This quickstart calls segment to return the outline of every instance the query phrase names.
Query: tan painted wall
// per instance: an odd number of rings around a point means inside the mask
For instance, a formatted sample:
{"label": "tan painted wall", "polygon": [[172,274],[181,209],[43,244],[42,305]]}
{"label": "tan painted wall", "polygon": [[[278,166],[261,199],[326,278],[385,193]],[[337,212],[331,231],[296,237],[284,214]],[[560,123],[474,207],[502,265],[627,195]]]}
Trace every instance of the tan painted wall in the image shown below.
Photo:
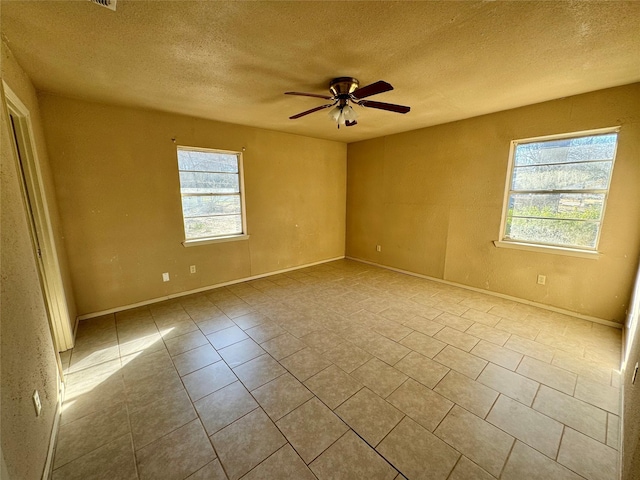
{"label": "tan painted wall", "polygon": [[[640,85],[634,84],[511,110],[348,145],[347,255],[461,284],[496,292],[616,322],[623,321],[631,289],[640,246]],[[596,260],[496,248],[491,242],[498,239],[510,144],[510,140],[613,126],[621,125],[618,151],[600,244],[601,256]],[[547,285],[536,284],[537,273],[547,275]],[[382,252],[376,252],[376,245],[382,245]]]}
{"label": "tan painted wall", "polygon": [[[51,95],[41,95],[40,102],[66,242],[79,314],[88,314],[237,279],[344,255],[346,187],[346,146],[340,143],[164,113],[85,102]],[[185,248],[180,243],[184,240],[175,144],[238,151],[245,147],[244,162],[249,240],[214,244]],[[172,280],[164,284],[160,275],[169,271]],[[189,272],[189,265],[197,265],[198,272],[192,276]]]}
{"label": "tan painted wall", "polygon": [[67,252],[65,248],[56,196],[49,162],[47,149],[42,126],[40,110],[36,92],[29,78],[15,60],[12,53],[3,42],[2,47],[2,70],[4,80],[29,110],[32,122],[33,133],[37,157],[39,162],[45,198],[49,208],[49,215],[53,232],[65,297],[72,329],[73,329],[77,315],[75,300],[68,264]]}
{"label": "tan painted wall", "polygon": [[[1,380],[0,411],[2,454],[11,479],[29,480],[42,478],[57,401],[57,371],[56,358],[39,281],[17,166],[4,108],[1,110],[0,203],[2,207],[0,226],[0,262],[1,282],[0,305],[0,374]],[[46,167],[46,152],[43,148],[38,110],[33,86],[2,44],[2,77],[29,109],[41,160]],[[36,388],[39,392],[43,409],[40,417],[36,417],[31,397]]]}

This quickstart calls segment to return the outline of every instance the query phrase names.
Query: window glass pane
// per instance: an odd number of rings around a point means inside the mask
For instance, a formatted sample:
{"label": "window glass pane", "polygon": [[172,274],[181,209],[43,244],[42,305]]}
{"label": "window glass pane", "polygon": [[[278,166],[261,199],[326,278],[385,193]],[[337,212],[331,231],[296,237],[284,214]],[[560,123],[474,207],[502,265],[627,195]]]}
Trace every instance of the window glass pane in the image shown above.
{"label": "window glass pane", "polygon": [[515,166],[522,166],[544,164],[605,160],[613,160],[616,148],[617,134],[599,135],[531,143],[517,145],[515,155]]}
{"label": "window glass pane", "polygon": [[239,234],[242,234],[242,222],[241,215],[232,215],[228,216],[221,216],[186,218],[184,218],[186,238],[190,239]]}
{"label": "window glass pane", "polygon": [[197,172],[182,172],[181,170],[180,175],[181,193],[239,193],[238,174]]}
{"label": "window glass pane", "polygon": [[561,193],[559,194],[511,194],[509,201],[509,216],[537,217],[565,219],[599,220],[601,217],[605,198],[605,194],[573,194]]}
{"label": "window glass pane", "polygon": [[184,217],[212,216],[217,215],[240,214],[241,210],[240,195],[224,195],[222,196],[183,196],[182,200],[183,206],[183,213]]}
{"label": "window glass pane", "polygon": [[537,166],[515,167],[513,174],[513,183],[512,190],[555,190],[578,189],[607,189],[612,167],[612,161],[571,164],[563,164],[547,166]]}
{"label": "window glass pane", "polygon": [[562,245],[589,248],[595,248],[599,226],[599,222],[590,222],[571,220],[539,219],[508,217],[505,235],[505,239],[527,242],[558,245]]}
{"label": "window glass pane", "polygon": [[178,156],[179,170],[236,173],[238,172],[238,160],[236,154],[229,154],[209,152],[202,152],[186,150],[178,150]]}

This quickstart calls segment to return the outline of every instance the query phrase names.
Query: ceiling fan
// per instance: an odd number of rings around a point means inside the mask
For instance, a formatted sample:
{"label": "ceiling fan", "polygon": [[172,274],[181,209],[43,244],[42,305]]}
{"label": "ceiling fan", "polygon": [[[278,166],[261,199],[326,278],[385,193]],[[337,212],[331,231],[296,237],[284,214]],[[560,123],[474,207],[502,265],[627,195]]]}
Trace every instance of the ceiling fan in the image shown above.
{"label": "ceiling fan", "polygon": [[332,102],[294,115],[288,118],[296,119],[323,109],[334,107],[329,113],[329,117],[338,124],[338,129],[341,125],[352,126],[357,124],[357,113],[350,104],[405,114],[410,111],[410,107],[406,106],[367,100],[365,98],[394,89],[390,84],[381,80],[366,86],[359,88],[359,83],[357,79],[349,77],[340,77],[332,80],[329,85],[330,96],[312,93],[296,92],[285,92],[286,95],[306,96],[325,99]]}

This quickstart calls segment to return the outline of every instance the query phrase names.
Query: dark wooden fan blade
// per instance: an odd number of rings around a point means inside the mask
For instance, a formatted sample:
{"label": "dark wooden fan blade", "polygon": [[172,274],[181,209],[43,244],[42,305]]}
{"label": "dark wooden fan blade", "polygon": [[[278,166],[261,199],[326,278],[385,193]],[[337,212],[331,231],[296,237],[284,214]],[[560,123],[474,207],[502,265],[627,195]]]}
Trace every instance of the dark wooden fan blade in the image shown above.
{"label": "dark wooden fan blade", "polygon": [[326,104],[300,113],[290,117],[288,118],[292,119],[296,119],[301,117],[315,112],[320,110],[334,106],[336,104]]}
{"label": "dark wooden fan blade", "polygon": [[359,105],[367,107],[372,108],[380,109],[404,114],[410,112],[410,107],[406,106],[399,105],[387,103],[372,101],[364,100],[358,103]]}
{"label": "dark wooden fan blade", "polygon": [[333,98],[333,97],[325,95],[311,93],[299,92],[285,92],[286,95],[290,95],[305,96],[319,98],[325,99],[329,100]]}
{"label": "dark wooden fan blade", "polygon": [[353,126],[357,124],[357,121],[356,120],[352,121],[347,120],[345,123],[345,126],[350,127],[348,126]]}
{"label": "dark wooden fan blade", "polygon": [[361,99],[384,92],[393,90],[393,88],[390,84],[386,82],[381,80],[372,84],[357,89],[353,92],[353,96],[359,99]]}

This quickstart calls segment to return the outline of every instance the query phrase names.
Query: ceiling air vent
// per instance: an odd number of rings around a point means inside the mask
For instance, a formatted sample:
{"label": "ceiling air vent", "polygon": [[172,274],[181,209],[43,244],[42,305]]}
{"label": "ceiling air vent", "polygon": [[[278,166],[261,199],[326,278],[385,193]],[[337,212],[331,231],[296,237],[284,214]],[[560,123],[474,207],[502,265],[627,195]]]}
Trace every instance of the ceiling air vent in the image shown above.
{"label": "ceiling air vent", "polygon": [[114,11],[116,10],[116,4],[117,0],[88,0],[94,3],[100,5]]}

